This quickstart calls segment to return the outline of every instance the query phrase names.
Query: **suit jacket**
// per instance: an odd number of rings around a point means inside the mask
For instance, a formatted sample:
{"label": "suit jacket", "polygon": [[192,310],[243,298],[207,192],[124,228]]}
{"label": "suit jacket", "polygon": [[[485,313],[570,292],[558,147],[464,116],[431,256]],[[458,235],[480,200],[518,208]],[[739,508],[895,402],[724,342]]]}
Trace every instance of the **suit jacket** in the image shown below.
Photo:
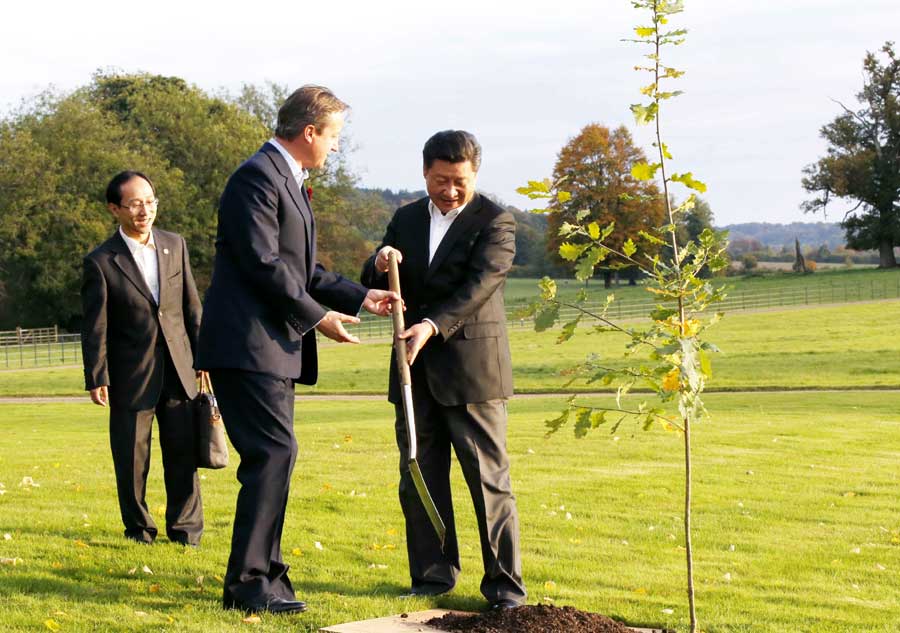
{"label": "suit jacket", "polygon": [[298,186],[283,156],[267,142],[230,176],[220,201],[213,276],[205,301],[204,317],[201,325],[197,366],[203,369],[228,368],[259,372],[292,379],[305,384],[315,384],[317,376],[317,361],[315,327],[327,311],[320,304],[351,315],[358,314],[367,290],[359,285],[325,269],[317,263],[315,223],[307,193]]}
{"label": "suit jacket", "polygon": [[[515,221],[511,214],[477,193],[447,231],[429,266],[430,217],[427,197],[398,209],[390,222],[379,249],[387,244],[401,251],[404,259],[399,267],[401,290],[406,305],[405,322],[409,326],[429,317],[437,326],[440,334],[426,343],[415,362],[425,374],[428,388],[439,403],[450,406],[510,397],[513,392],[511,365],[503,294],[506,277],[515,256]],[[370,287],[387,288],[387,274],[375,272],[374,262],[377,251],[363,266],[362,283]],[[393,354],[389,384],[389,400],[395,403],[400,401],[399,383]]]}
{"label": "suit jacket", "polygon": [[86,390],[108,385],[111,404],[136,409],[152,409],[158,401],[162,390],[167,349],[187,396],[193,398],[198,394],[193,363],[201,317],[201,305],[190,267],[187,246],[179,234],[152,228],[157,251],[160,286],[159,304],[155,300],[119,231],[84,258],[81,294],[83,307],[82,347]]}

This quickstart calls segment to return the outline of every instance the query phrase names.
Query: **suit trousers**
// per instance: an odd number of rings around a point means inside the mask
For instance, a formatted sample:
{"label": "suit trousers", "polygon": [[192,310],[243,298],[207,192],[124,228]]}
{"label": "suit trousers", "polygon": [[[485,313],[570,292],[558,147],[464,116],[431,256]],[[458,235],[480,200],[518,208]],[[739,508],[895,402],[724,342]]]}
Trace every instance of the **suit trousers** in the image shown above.
{"label": "suit trousers", "polygon": [[425,481],[447,529],[443,551],[417,492],[408,467],[408,435],[402,405],[395,405],[397,442],[400,453],[400,473],[399,496],[406,523],[408,557],[413,591],[440,593],[452,588],[460,571],[459,554],[450,487],[450,447],[454,449],[473,501],[479,532],[484,570],[480,590],[490,603],[502,600],[525,601],[526,592],[522,579],[517,508],[511,488],[506,442],[507,411],[505,399],[454,406],[445,406],[438,403],[430,392],[423,374],[417,379],[414,371],[413,387],[417,434],[417,459]]}
{"label": "suit trousers", "polygon": [[275,597],[291,600],[295,599],[294,591],[287,573],[289,568],[282,560],[281,539],[292,471],[297,457],[297,444],[293,428],[294,406],[294,385],[291,379],[236,369],[210,369],[210,375],[228,435],[240,457],[237,477],[241,485],[237,499],[230,554],[224,582],[223,603],[225,607],[260,605]]}
{"label": "suit trousers", "polygon": [[187,397],[165,349],[157,347],[157,353],[166,355],[162,390],[155,408],[144,410],[135,410],[117,405],[114,396],[110,400],[110,441],[117,485],[118,499],[126,537],[151,544],[157,536],[157,527],[148,509],[145,498],[147,477],[149,473],[153,417],[157,419],[167,501],[165,516],[167,536],[171,541],[198,546],[203,530],[203,513],[199,482],[195,463],[192,401]]}

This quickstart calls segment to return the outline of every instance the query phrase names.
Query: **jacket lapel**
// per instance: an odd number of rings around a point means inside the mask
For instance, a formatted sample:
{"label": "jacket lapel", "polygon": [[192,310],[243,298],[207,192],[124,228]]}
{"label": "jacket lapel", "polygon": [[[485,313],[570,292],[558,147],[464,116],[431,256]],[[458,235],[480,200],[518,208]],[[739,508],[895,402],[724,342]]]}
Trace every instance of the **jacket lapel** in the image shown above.
{"label": "jacket lapel", "polygon": [[150,291],[126,244],[117,230],[109,242],[109,246],[114,253],[113,260],[116,265],[142,295],[144,295],[152,304],[156,304]]}
{"label": "jacket lapel", "polygon": [[304,221],[306,230],[307,246],[307,253],[311,254],[314,244],[312,237],[313,227],[312,212],[311,207],[307,201],[306,197],[301,191],[286,161],[279,151],[269,143],[267,141],[260,150],[268,156],[273,163],[276,169],[284,179],[286,187],[297,209]]}
{"label": "jacket lapel", "polygon": [[164,305],[168,297],[168,283],[172,261],[172,252],[168,239],[164,238],[157,232],[153,230],[154,241],[155,241],[158,265],[159,287],[159,306]]}
{"label": "jacket lapel", "polygon": [[481,196],[476,194],[460,215],[453,222],[441,242],[426,272],[425,278],[426,282],[440,266],[443,261],[451,251],[456,241],[466,234],[477,218],[477,214],[481,211],[482,203]]}

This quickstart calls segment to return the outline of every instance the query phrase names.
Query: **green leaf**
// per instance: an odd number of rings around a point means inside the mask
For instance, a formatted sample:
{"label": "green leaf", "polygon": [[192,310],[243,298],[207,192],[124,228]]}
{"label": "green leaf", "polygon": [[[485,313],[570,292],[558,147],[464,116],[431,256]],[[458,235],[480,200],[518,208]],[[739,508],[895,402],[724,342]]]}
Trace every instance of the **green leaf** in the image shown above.
{"label": "green leaf", "polygon": [[659,245],[664,245],[665,241],[653,235],[646,232],[647,231],[639,230],[639,236],[651,243]]}
{"label": "green leaf", "polygon": [[689,188],[697,191],[703,193],[707,191],[707,185],[700,181],[694,179],[691,172],[687,172],[683,174],[673,174],[669,179],[673,181],[680,182]]}
{"label": "green leaf", "polygon": [[587,227],[590,238],[594,240],[598,240],[600,236],[600,228],[598,222],[591,222]]}
{"label": "green leaf", "polygon": [[582,221],[589,215],[590,211],[589,209],[580,209],[576,214],[576,221],[580,222]]}
{"label": "green leaf", "polygon": [[546,301],[552,300],[556,297],[557,291],[557,286],[556,281],[546,276],[539,281],[538,285],[541,291],[541,300]]}
{"label": "green leaf", "polygon": [[615,222],[613,221],[608,224],[602,231],[599,240],[601,242],[607,239],[611,235],[615,228]]}
{"label": "green leaf", "polygon": [[577,264],[575,270],[575,277],[580,281],[587,281],[593,276],[595,264],[592,257],[588,256],[584,256]]}
{"label": "green leaf", "polygon": [[560,203],[564,203],[569,201],[572,197],[570,192],[566,191],[559,191],[557,194],[557,199]]}
{"label": "green leaf", "polygon": [[698,352],[700,363],[700,368],[702,373],[708,378],[712,378],[712,371],[711,360],[708,353],[702,349]]}
{"label": "green leaf", "polygon": [[579,245],[568,242],[563,242],[559,248],[559,254],[562,259],[569,261],[575,261],[586,249],[589,245]]}
{"label": "green leaf", "polygon": [[592,409],[587,407],[580,407],[576,409],[576,415],[574,433],[577,438],[582,438],[586,436],[591,427],[591,415]]}
{"label": "green leaf", "polygon": [[668,99],[679,96],[679,95],[683,94],[683,91],[673,91],[669,92],[656,92],[656,98],[662,100]]}
{"label": "green leaf", "polygon": [[563,325],[562,330],[556,342],[560,344],[567,341],[573,337],[578,324],[581,319],[583,313],[579,313],[575,319]]}
{"label": "green leaf", "polygon": [[651,104],[646,106],[641,104],[632,104],[630,108],[638,125],[644,125],[648,124],[654,120],[658,112],[658,107],[656,103]]}
{"label": "green leaf", "polygon": [[674,158],[673,157],[669,151],[667,145],[664,143],[662,143],[661,146],[663,156],[667,159],[671,160]]}
{"label": "green leaf", "polygon": [[553,303],[545,306],[539,310],[535,316],[534,323],[534,328],[536,332],[541,332],[546,330],[553,326],[557,320],[559,315],[559,304]]}
{"label": "green leaf", "polygon": [[558,230],[558,235],[563,236],[567,236],[577,231],[579,227],[568,222],[563,222],[563,223]]}
{"label": "green leaf", "polygon": [[545,426],[549,429],[547,435],[557,432],[561,427],[565,425],[568,420],[570,412],[570,409],[567,408],[555,419],[545,421]]}
{"label": "green leaf", "polygon": [[623,245],[623,252],[626,257],[630,257],[636,253],[637,249],[632,239],[629,238]]}
{"label": "green leaf", "polygon": [[642,161],[634,164],[631,169],[631,174],[634,179],[641,181],[645,181],[653,179],[657,170],[662,166],[658,163],[652,163],[652,164]]}
{"label": "green leaf", "polygon": [[606,422],[606,411],[599,410],[595,410],[590,416],[591,428],[597,428]]}

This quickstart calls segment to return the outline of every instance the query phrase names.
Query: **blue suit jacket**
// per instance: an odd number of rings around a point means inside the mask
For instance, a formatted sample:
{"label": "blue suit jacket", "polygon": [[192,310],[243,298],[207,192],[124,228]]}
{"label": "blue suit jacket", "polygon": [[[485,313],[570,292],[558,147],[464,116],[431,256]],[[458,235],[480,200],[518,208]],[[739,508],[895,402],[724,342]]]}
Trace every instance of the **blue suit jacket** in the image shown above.
{"label": "blue suit jacket", "polygon": [[297,184],[285,160],[275,147],[267,143],[230,176],[220,201],[213,277],[205,299],[196,364],[198,369],[229,368],[260,372],[292,379],[305,384],[314,384],[317,377],[315,326],[327,311],[321,304],[354,316],[359,310],[366,293],[365,288],[337,274],[328,272],[316,262],[315,222],[307,194]]}

